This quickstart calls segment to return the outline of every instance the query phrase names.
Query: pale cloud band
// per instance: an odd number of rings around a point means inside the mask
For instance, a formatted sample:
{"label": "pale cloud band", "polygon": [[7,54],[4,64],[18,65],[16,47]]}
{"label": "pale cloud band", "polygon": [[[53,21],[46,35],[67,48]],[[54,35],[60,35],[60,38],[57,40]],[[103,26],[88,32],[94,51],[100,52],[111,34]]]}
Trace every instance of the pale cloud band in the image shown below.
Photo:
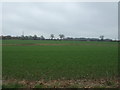
{"label": "pale cloud band", "polygon": [[1,2],[119,2],[119,0],[1,0]]}

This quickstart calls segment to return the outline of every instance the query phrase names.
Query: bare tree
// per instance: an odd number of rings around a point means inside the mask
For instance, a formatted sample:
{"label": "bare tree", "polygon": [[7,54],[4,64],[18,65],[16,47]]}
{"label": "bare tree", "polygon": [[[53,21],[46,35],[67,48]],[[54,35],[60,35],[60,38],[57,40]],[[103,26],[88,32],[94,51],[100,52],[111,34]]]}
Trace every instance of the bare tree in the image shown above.
{"label": "bare tree", "polygon": [[100,37],[101,41],[105,40],[104,39],[104,36],[102,34]]}
{"label": "bare tree", "polygon": [[52,40],[54,38],[54,34],[51,34],[50,37]]}
{"label": "bare tree", "polygon": [[60,39],[64,39],[65,35],[64,37],[64,34],[59,34]]}

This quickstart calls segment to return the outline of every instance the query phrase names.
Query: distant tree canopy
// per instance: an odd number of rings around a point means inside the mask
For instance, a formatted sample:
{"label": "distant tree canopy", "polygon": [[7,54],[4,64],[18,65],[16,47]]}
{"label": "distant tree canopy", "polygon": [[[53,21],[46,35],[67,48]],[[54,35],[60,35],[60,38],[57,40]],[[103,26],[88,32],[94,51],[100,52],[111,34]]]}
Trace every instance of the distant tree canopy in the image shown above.
{"label": "distant tree canopy", "polygon": [[55,38],[54,34],[50,34],[50,38],[48,39],[46,39],[43,35],[39,36],[35,35],[31,36],[32,35],[26,36],[23,35],[19,36],[13,36],[9,35],[5,36],[1,35],[0,38],[0,39],[7,40],[11,39],[22,40],[60,40],[58,39],[60,38],[62,40],[71,40],[74,41],[72,40],[77,41],[119,41],[119,40],[105,39],[104,40],[104,35],[102,35],[97,38],[83,38],[85,37],[79,38],[69,37],[65,37],[65,35],[64,34],[60,34],[57,36],[60,37],[55,39]]}
{"label": "distant tree canopy", "polygon": [[64,39],[65,38],[64,34],[59,34],[60,39]]}
{"label": "distant tree canopy", "polygon": [[34,35],[33,38],[35,40],[37,40],[37,35]]}
{"label": "distant tree canopy", "polygon": [[45,40],[44,36],[42,35],[41,34],[40,40]]}
{"label": "distant tree canopy", "polygon": [[54,39],[54,34],[51,34],[50,37],[52,39]]}
{"label": "distant tree canopy", "polygon": [[100,37],[101,40],[104,40],[104,36],[102,34]]}

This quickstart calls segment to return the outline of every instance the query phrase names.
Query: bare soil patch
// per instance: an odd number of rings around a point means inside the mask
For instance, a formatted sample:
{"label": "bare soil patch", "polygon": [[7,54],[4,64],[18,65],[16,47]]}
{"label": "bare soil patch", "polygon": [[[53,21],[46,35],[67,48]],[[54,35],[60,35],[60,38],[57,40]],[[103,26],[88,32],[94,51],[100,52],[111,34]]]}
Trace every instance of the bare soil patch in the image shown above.
{"label": "bare soil patch", "polygon": [[120,84],[117,78],[116,80],[115,78],[113,79],[88,79],[72,80],[54,80],[44,81],[46,80],[31,81],[23,80],[19,81],[15,79],[7,80],[3,80],[3,85],[8,85],[12,83],[16,84],[14,83],[16,83],[24,86],[28,88],[35,88],[36,86],[40,86],[44,88],[118,88],[120,87],[119,84]]}
{"label": "bare soil patch", "polygon": [[4,46],[58,46],[71,45],[78,45],[76,44],[1,44]]}
{"label": "bare soil patch", "polygon": [[[86,43],[73,44],[50,44],[52,43],[48,44],[49,43],[46,44],[42,43],[40,44],[0,44],[0,46],[76,46],[85,45],[89,45],[102,46],[108,46],[108,44],[93,44],[89,43],[85,44]],[[109,46],[119,46],[117,45],[110,45],[109,43]]]}

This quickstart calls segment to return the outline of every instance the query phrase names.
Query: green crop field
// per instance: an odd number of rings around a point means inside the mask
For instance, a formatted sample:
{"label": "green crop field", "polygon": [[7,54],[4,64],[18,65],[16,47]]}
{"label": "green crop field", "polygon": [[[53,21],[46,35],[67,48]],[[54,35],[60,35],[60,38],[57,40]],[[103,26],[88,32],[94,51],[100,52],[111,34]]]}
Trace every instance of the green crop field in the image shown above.
{"label": "green crop field", "polygon": [[[88,78],[86,79],[93,78],[107,78],[116,77],[118,74],[118,46],[117,42],[100,42],[80,41],[53,41],[27,40],[4,40],[3,39],[2,44],[3,42],[2,53],[3,79],[7,80],[13,78],[11,79],[23,80],[21,79],[30,80],[38,80],[43,79],[48,80],[63,79],[75,79]],[[28,45],[30,44],[44,44],[42,45]],[[29,44],[27,45],[23,46],[25,45],[23,44]],[[19,45],[14,45],[14,44],[18,44]]]}

